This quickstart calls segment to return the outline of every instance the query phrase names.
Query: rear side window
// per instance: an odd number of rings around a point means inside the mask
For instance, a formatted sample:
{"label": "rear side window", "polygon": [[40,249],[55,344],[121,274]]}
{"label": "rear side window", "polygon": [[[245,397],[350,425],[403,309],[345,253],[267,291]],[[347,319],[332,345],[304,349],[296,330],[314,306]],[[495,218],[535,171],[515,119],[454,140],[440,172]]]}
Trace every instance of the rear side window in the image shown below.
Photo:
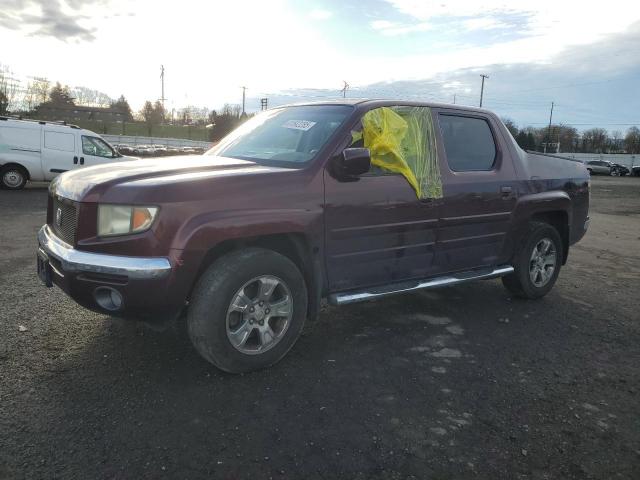
{"label": "rear side window", "polygon": [[9,126],[0,126],[0,144],[5,144],[21,150],[25,150],[40,151],[40,129],[15,127]]}
{"label": "rear side window", "polygon": [[49,149],[62,151],[69,152],[75,152],[75,138],[73,134],[69,133],[64,133],[48,131],[45,131],[44,138],[44,144],[45,148]]}
{"label": "rear side window", "polygon": [[439,121],[448,163],[452,171],[484,171],[493,169],[496,156],[496,147],[491,130],[486,120],[478,118],[440,114]]}

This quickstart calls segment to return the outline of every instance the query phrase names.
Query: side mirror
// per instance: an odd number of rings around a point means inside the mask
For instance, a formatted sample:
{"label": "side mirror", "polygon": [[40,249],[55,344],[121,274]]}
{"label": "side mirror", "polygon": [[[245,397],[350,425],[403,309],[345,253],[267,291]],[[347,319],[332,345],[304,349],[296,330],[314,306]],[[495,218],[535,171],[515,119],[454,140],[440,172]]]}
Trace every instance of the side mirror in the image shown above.
{"label": "side mirror", "polygon": [[369,148],[348,148],[343,151],[342,155],[336,158],[336,169],[338,174],[343,177],[356,177],[368,172],[371,166],[371,158]]}

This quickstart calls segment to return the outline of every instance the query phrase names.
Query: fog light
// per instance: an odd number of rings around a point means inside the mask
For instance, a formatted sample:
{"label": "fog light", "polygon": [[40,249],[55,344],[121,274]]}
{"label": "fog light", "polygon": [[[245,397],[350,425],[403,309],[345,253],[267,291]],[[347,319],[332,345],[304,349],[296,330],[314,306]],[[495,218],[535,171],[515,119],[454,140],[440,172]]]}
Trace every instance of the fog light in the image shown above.
{"label": "fog light", "polygon": [[98,305],[102,308],[109,311],[116,311],[121,309],[123,305],[123,298],[121,294],[116,290],[112,288],[108,287],[98,287],[94,293],[94,297]]}

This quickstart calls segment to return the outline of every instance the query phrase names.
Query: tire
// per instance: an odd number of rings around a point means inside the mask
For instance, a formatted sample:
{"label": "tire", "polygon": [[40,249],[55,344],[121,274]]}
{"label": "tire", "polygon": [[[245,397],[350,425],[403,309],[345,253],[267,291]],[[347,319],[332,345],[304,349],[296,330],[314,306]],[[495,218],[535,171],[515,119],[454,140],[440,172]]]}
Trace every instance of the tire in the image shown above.
{"label": "tire", "polygon": [[0,185],[3,189],[12,190],[19,190],[23,189],[27,182],[28,178],[28,173],[23,167],[16,165],[9,165],[0,169]]}
{"label": "tire", "polygon": [[[289,258],[270,250],[259,248],[249,248],[227,254],[214,262],[202,275],[195,286],[187,314],[187,327],[192,344],[202,357],[220,369],[232,373],[241,373],[268,367],[279,361],[293,346],[301,333],[307,314],[307,290],[304,278],[297,266]],[[267,292],[271,285],[275,285],[270,296],[259,296],[260,292]],[[274,311],[279,310],[280,316],[269,310],[272,305]],[[244,293],[244,297],[238,296],[240,291]],[[286,306],[287,298],[291,302]],[[237,346],[233,344],[231,338],[236,342]]]}
{"label": "tire", "polygon": [[[515,296],[528,299],[538,299],[547,294],[553,287],[558,277],[563,260],[563,245],[559,232],[552,226],[543,222],[530,222],[527,230],[522,239],[513,259],[514,272],[502,278],[503,285]],[[550,260],[550,253],[538,260],[533,259],[535,248],[539,252],[544,248],[545,241],[549,242],[549,253],[552,246],[555,259],[552,272],[547,264]],[[533,274],[537,281],[531,278]],[[534,275],[537,269],[538,274]],[[541,263],[545,266],[540,267]]]}
{"label": "tire", "polygon": [[617,169],[611,169],[610,174],[610,176],[620,176],[620,171]]}

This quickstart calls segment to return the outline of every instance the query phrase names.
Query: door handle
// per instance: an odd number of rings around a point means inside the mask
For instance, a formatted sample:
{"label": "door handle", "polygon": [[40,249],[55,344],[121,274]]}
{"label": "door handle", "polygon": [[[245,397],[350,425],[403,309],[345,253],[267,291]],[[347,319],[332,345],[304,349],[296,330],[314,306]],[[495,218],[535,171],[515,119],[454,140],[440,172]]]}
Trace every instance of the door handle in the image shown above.
{"label": "door handle", "polygon": [[73,162],[74,164],[78,164],[78,157],[76,156],[73,157]]}
{"label": "door handle", "polygon": [[502,186],[500,190],[502,198],[508,198],[511,196],[512,192],[512,187],[510,186]]}
{"label": "door handle", "polygon": [[84,157],[80,157],[80,164],[83,165],[84,165]]}

